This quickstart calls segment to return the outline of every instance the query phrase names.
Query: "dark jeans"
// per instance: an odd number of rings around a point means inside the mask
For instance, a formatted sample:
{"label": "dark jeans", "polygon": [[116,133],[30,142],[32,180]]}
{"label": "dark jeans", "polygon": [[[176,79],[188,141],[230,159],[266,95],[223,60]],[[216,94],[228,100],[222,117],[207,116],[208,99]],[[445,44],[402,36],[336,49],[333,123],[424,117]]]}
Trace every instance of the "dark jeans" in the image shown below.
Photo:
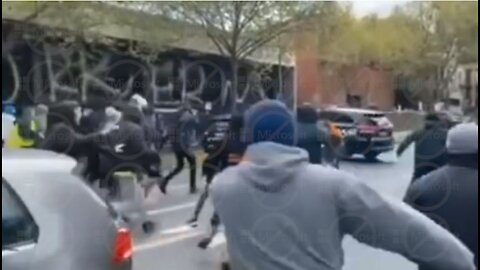
{"label": "dark jeans", "polygon": [[[160,156],[156,153],[152,152],[144,155],[135,160],[129,161],[127,162],[120,158],[111,156],[98,156],[94,159],[89,158],[88,165],[94,174],[98,174],[98,179],[101,179],[100,186],[102,187],[106,187],[110,189],[116,189],[116,184],[112,178],[114,172],[127,171],[135,172],[140,175],[146,174],[150,177],[160,177],[161,167],[161,161]],[[98,162],[97,166],[93,165]]]}
{"label": "dark jeans", "polygon": [[323,147],[322,157],[323,161],[322,163],[326,163],[338,169],[340,164],[340,158],[338,153],[336,152],[340,150],[335,148],[330,143],[326,143]]}
{"label": "dark jeans", "polygon": [[197,220],[204,205],[209,196],[209,190],[211,182],[213,179],[214,175],[212,174],[208,174],[206,177],[207,184],[205,187],[205,189],[200,196],[195,208],[193,217],[196,221]]}
{"label": "dark jeans", "polygon": [[196,191],[197,188],[196,183],[196,159],[194,155],[194,154],[187,152],[183,150],[175,150],[176,164],[176,166],[173,171],[172,171],[165,177],[164,182],[164,186],[167,186],[171,179],[173,178],[180,173],[183,169],[185,165],[185,160],[184,162],[185,158],[189,164],[190,178],[190,191]]}
{"label": "dark jeans", "polygon": [[[207,179],[206,177],[207,184],[197,203],[194,213],[193,219],[198,220],[199,215],[206,201],[209,196],[209,191],[210,185],[215,175],[211,174],[207,174]],[[204,241],[208,241],[208,242],[212,241],[212,240],[218,232],[219,227],[221,223],[220,218],[217,213],[215,210],[210,220],[211,227],[211,231],[209,235]]]}

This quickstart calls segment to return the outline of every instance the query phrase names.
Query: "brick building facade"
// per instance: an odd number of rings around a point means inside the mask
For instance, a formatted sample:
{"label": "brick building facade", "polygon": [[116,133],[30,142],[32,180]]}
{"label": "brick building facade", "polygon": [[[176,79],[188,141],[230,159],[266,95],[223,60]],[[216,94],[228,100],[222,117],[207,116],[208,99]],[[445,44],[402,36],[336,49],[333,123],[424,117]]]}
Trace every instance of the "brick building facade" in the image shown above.
{"label": "brick building facade", "polygon": [[337,63],[334,61],[325,61],[316,51],[314,44],[307,39],[300,39],[300,46],[297,46],[296,53],[298,104],[302,104],[306,102],[313,104],[318,107],[330,105],[364,107],[374,106],[384,110],[389,110],[393,108],[395,104],[395,91],[393,75],[387,70],[372,66],[366,66]]}

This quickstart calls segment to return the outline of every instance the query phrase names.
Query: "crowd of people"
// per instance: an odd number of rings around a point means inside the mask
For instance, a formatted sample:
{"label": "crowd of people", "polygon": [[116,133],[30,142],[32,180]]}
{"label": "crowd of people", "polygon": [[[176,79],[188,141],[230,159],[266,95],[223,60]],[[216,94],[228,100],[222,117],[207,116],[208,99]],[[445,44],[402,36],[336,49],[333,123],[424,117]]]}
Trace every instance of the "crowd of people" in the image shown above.
{"label": "crowd of people", "polygon": [[[221,125],[213,120],[212,129],[208,129],[201,145],[207,156],[201,165],[207,184],[188,223],[196,227],[199,215],[207,198],[212,196],[215,212],[211,219],[212,233],[198,244],[205,249],[217,233],[220,222],[224,223],[229,253],[229,262],[233,269],[341,269],[343,262],[342,238],[346,235],[351,235],[363,243],[403,255],[424,269],[447,270],[476,270],[478,251],[478,129],[477,124],[459,124],[452,127],[436,114],[427,115],[424,128],[409,135],[398,147],[397,154],[401,155],[410,144],[415,144],[415,170],[404,203],[387,200],[356,177],[339,169],[335,150],[341,142],[341,138],[326,126],[319,126],[316,109],[306,104],[293,113],[280,101],[268,100],[254,105],[244,113],[232,115]],[[146,195],[156,185],[163,194],[168,193],[168,185],[188,164],[191,195],[197,192],[197,160],[193,146],[198,120],[195,113],[188,105],[181,108],[173,128],[169,130],[143,97],[135,94],[125,105],[108,107],[97,110],[86,109],[74,102],[65,102],[39,110],[48,115],[45,128],[40,123],[19,120],[15,131],[22,140],[9,138],[3,141],[6,147],[36,147],[68,155],[86,164],[84,176],[91,184],[99,180],[102,186],[114,193],[116,184],[111,177],[113,171],[127,170],[146,175],[155,180],[145,182]],[[160,152],[168,141],[176,158],[176,166],[171,172],[163,174]],[[18,112],[4,109],[4,114],[14,114],[20,119]]]}

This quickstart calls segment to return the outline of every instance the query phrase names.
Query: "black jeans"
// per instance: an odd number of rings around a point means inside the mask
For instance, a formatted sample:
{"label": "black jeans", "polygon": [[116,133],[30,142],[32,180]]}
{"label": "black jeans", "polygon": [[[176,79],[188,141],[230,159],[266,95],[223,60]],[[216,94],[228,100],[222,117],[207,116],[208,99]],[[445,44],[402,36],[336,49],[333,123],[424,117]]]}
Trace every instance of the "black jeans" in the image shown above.
{"label": "black jeans", "polygon": [[206,177],[206,181],[207,183],[205,187],[205,189],[200,196],[195,208],[193,217],[196,221],[197,220],[204,205],[209,196],[209,190],[211,182],[213,179],[214,175],[212,174],[208,174]]}
{"label": "black jeans", "polygon": [[[212,181],[214,177],[214,174],[207,174],[206,180],[207,184],[197,203],[194,213],[193,219],[198,220],[199,215],[206,201],[209,196],[209,189]],[[219,227],[221,223],[220,218],[215,210],[210,220],[211,228],[212,229],[210,234],[207,238],[210,242],[213,238],[218,232]]]}
{"label": "black jeans", "polygon": [[185,158],[189,164],[190,178],[190,190],[191,192],[196,191],[197,188],[196,183],[196,160],[195,155],[186,151],[182,150],[175,150],[176,163],[176,167],[165,177],[163,184],[166,187],[172,178],[173,178],[177,175],[183,170],[185,163]]}
{"label": "black jeans", "polygon": [[[95,178],[102,180],[101,181],[99,186],[113,190],[117,189],[116,184],[112,177],[114,172],[123,171],[128,171],[135,172],[139,175],[147,175],[150,177],[160,177],[161,173],[161,161],[160,156],[156,153],[152,152],[142,156],[135,160],[127,161],[118,157],[108,156],[110,157],[102,156],[93,156],[89,158],[88,165],[90,167],[91,173],[96,177],[90,177],[90,179]],[[143,178],[139,178],[140,182]]]}

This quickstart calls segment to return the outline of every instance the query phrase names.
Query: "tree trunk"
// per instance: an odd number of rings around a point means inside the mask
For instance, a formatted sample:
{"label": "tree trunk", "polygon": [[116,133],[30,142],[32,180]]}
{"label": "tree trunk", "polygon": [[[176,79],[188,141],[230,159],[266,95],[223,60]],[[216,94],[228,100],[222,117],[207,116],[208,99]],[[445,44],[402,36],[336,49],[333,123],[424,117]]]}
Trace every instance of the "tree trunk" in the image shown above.
{"label": "tree trunk", "polygon": [[237,112],[237,108],[238,90],[238,59],[235,58],[237,57],[232,57],[230,60],[231,69],[232,75],[232,96],[231,94],[233,101],[232,108],[232,112],[235,113]]}
{"label": "tree trunk", "polygon": [[[41,68],[34,68],[33,70],[33,82],[28,86],[33,87],[33,101],[36,105],[37,104],[44,102],[48,102],[47,101],[44,96],[45,95],[43,86],[45,85],[44,79]],[[42,60],[38,54],[34,54],[33,59],[33,61],[34,67],[39,67]]]}
{"label": "tree trunk", "polygon": [[85,76],[87,72],[87,65],[84,48],[81,48],[80,53],[80,57],[81,77],[81,81],[80,98],[81,102],[86,103],[88,99],[88,91],[87,86],[88,88],[88,83],[85,77]]}
{"label": "tree trunk", "polygon": [[277,99],[279,94],[283,99],[283,77],[282,60],[282,54],[283,53],[279,52],[278,59],[278,86]]}

